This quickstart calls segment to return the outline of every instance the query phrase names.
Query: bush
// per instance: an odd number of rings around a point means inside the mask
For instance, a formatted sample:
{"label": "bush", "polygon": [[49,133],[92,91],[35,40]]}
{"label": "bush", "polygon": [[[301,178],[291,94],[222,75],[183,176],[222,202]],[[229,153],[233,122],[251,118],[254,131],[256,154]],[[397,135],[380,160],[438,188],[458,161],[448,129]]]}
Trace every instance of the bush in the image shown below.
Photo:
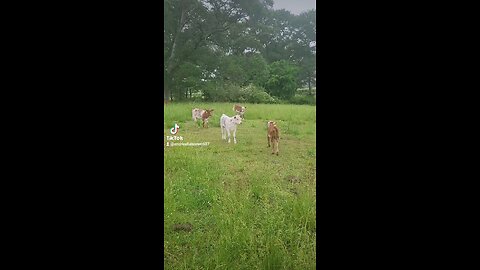
{"label": "bush", "polygon": [[276,100],[266,92],[264,88],[251,84],[247,86],[240,89],[240,95],[238,101],[242,102],[255,103],[276,103]]}
{"label": "bush", "polygon": [[205,100],[209,101],[218,102],[237,102],[240,97],[241,90],[240,86],[233,84],[217,84],[211,83],[206,86],[202,91],[204,95]]}
{"label": "bush", "polygon": [[295,104],[303,105],[302,104],[314,105],[316,104],[316,100],[315,97],[311,96],[299,95],[297,95],[290,99],[290,103]]}
{"label": "bush", "polygon": [[269,104],[278,102],[278,100],[271,96],[266,92],[264,88],[251,84],[247,86],[243,87],[232,83],[222,85],[218,84],[210,84],[202,90],[206,101],[221,102],[228,102],[251,103],[265,103]]}
{"label": "bush", "polygon": [[269,93],[263,92],[256,92],[253,94],[253,98],[252,103],[266,103],[268,104],[275,103],[275,99],[268,94]]}

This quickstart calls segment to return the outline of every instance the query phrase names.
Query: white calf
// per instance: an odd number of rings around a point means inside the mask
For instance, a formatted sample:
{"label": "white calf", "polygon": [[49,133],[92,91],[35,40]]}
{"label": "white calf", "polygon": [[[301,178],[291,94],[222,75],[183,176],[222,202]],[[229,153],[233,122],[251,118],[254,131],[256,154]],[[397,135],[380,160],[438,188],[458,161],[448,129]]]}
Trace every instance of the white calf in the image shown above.
{"label": "white calf", "polygon": [[220,123],[222,135],[222,139],[226,139],[226,133],[228,133],[228,143],[230,143],[230,134],[232,130],[233,132],[233,136],[235,145],[237,143],[236,138],[236,133],[237,125],[241,124],[242,120],[240,116],[236,115],[232,117],[228,117],[227,115],[223,114],[222,115],[220,119]]}

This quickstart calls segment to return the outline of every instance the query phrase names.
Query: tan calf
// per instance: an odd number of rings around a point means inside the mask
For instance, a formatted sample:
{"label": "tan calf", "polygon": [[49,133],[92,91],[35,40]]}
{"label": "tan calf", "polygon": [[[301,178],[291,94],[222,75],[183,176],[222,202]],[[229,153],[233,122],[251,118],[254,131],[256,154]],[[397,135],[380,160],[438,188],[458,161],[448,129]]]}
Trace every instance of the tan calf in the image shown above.
{"label": "tan calf", "polygon": [[272,154],[277,154],[278,157],[279,153],[279,130],[277,126],[276,127],[276,122],[272,121],[269,121],[267,125],[268,131],[267,133],[267,137],[268,147],[272,146]]}

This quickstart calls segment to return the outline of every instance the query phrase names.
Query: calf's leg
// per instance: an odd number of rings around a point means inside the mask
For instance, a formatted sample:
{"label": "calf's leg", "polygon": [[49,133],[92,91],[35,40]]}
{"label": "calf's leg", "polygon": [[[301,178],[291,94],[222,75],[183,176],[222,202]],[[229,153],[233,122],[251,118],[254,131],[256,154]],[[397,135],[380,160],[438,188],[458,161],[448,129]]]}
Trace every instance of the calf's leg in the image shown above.
{"label": "calf's leg", "polygon": [[278,155],[278,140],[276,139],[272,139],[272,154],[276,154],[275,153]]}

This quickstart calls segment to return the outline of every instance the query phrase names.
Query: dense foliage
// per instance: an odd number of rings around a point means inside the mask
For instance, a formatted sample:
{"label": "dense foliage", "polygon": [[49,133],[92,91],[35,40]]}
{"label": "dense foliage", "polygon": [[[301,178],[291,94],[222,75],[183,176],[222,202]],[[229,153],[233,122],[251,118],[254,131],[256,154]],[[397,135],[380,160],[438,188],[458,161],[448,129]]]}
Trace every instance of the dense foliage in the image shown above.
{"label": "dense foliage", "polygon": [[316,32],[315,9],[296,16],[285,10],[272,10],[272,0],[164,0],[164,59],[165,97],[174,100],[196,99],[200,97],[206,101],[273,103],[284,101],[299,102],[297,89],[303,87],[308,87],[309,91],[303,92],[307,96],[313,96],[313,88],[316,84],[316,65],[315,61],[316,47]]}

